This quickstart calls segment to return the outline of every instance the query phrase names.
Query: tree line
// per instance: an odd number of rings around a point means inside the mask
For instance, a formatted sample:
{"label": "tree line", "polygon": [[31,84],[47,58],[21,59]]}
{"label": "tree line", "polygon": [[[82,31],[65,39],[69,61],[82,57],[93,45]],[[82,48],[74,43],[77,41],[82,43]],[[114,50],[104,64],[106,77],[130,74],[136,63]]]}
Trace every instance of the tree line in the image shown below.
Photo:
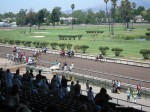
{"label": "tree line", "polygon": [[[59,23],[63,24],[65,22],[62,20],[60,20],[60,17],[69,17],[76,18],[66,24],[72,24],[72,30],[73,28],[73,24],[99,24],[108,23],[109,25],[109,29],[110,33],[113,33],[113,29],[115,21],[116,22],[121,23],[125,23],[126,27],[129,28],[129,23],[132,19],[132,22],[135,22],[135,16],[140,15],[147,21],[150,22],[150,8],[148,9],[146,9],[142,6],[140,6],[136,7],[136,4],[134,2],[132,3],[128,0],[122,0],[120,4],[117,4],[117,0],[104,0],[104,1],[106,4],[106,10],[100,10],[97,12],[95,12],[91,9],[86,10],[88,11],[78,10],[73,10],[75,9],[75,5],[73,4],[70,5],[70,9],[73,11],[70,13],[64,13],[61,11],[61,7],[54,7],[52,11],[51,12],[44,8],[36,12],[32,9],[20,9],[20,11],[16,14],[12,13],[14,12],[9,12],[2,14],[0,14],[0,21],[5,18],[13,18],[10,20],[11,22],[16,21],[17,23],[17,25],[22,26],[29,25],[27,26],[38,25],[38,29],[40,28],[41,24],[48,25],[52,24],[54,27]],[[111,6],[109,9],[107,5],[110,1],[111,2]]]}

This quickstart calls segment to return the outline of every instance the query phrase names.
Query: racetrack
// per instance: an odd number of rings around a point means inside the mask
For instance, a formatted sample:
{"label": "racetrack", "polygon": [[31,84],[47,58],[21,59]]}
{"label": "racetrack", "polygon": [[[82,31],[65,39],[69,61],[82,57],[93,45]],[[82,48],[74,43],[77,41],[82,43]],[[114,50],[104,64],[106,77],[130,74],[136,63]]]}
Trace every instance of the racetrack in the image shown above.
{"label": "racetrack", "polygon": [[[150,81],[150,68],[139,67],[126,65],[114,63],[104,62],[97,61],[96,63],[94,60],[83,59],[79,58],[62,58],[58,55],[52,54],[45,54],[47,55],[41,54],[37,61],[37,62],[40,61],[50,62],[51,63],[55,61],[56,60],[60,61],[62,63],[66,61],[69,67],[73,61],[75,68],[79,68],[101,72],[112,74],[115,74],[121,76],[129,77],[143,80]],[[0,47],[0,53],[2,53],[7,54],[7,53],[11,54],[12,52],[12,48]],[[33,52],[34,51],[21,50],[21,52],[23,52],[25,51],[27,56],[32,56]],[[116,77],[116,80],[120,80],[127,83],[130,82],[126,79],[124,80]],[[86,74],[93,76],[97,76],[97,75],[92,73],[84,72]],[[101,78],[113,79],[112,77],[108,76],[104,76]],[[0,55],[0,57],[5,58],[6,58],[6,55]],[[149,84],[147,85],[144,84],[143,86],[148,86],[146,87],[150,88]],[[140,82],[132,82],[132,84],[136,84]],[[99,76],[100,77],[103,75]],[[79,72],[81,72],[80,70]],[[49,65],[50,67],[50,64]]]}

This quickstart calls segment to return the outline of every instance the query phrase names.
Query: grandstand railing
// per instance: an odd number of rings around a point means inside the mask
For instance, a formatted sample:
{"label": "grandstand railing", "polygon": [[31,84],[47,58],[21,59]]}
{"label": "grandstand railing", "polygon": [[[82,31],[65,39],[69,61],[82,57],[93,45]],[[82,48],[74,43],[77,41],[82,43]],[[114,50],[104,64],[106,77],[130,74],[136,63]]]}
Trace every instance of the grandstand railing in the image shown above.
{"label": "grandstand railing", "polygon": [[[112,97],[112,98],[113,99],[108,101],[116,104],[121,106],[119,107],[119,106],[115,108],[122,108],[122,107],[125,108],[131,107],[142,111],[144,110],[145,111],[149,111],[150,110],[150,106],[145,105],[137,103],[131,102],[132,101],[129,102],[126,100],[121,99]],[[84,92],[86,96],[87,92],[86,90],[82,90],[82,94]],[[97,93],[94,92],[95,96]]]}
{"label": "grandstand railing", "polygon": [[[104,61],[107,62],[111,62],[115,63],[128,65],[141,67],[145,67],[150,68],[150,63],[148,62],[138,61],[123,59],[109,57],[105,57]],[[97,56],[93,55],[79,53],[75,53],[75,57],[80,58],[88,59],[95,60],[95,57]],[[21,50],[22,49],[33,50],[36,48],[34,47],[27,47],[19,46]],[[61,52],[58,50],[51,50],[46,53],[58,54],[57,55]],[[8,47],[12,47],[12,45],[7,45],[9,44],[6,45],[1,43],[0,46]]]}
{"label": "grandstand railing", "polygon": [[[143,96],[145,99],[150,98],[150,81],[146,81],[144,80],[138,79],[127,77],[117,75],[113,74],[106,73],[102,72],[100,72],[84,69],[79,68],[75,68],[71,71],[73,72],[66,71],[68,72],[65,71],[65,73],[72,74],[78,78],[78,79],[83,80],[83,83],[85,83],[88,79],[90,83],[91,81],[91,85],[92,84],[96,86],[102,85],[106,86],[104,87],[110,89],[112,88],[112,80],[116,80],[123,81],[121,84],[122,91],[123,89],[125,93],[128,88],[130,88],[132,91],[135,87],[136,89],[136,85],[139,84],[142,86],[141,89],[142,98]],[[145,86],[146,84],[147,86],[147,87]]]}

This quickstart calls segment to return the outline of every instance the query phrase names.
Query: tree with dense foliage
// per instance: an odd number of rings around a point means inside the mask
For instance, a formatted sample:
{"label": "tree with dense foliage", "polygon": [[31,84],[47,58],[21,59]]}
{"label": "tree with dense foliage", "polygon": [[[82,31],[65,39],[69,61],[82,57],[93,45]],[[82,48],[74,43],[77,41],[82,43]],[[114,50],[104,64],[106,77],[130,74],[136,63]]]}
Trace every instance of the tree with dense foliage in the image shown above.
{"label": "tree with dense foliage", "polygon": [[17,13],[16,17],[16,21],[17,25],[18,25],[22,26],[26,24],[26,15],[27,9],[20,9],[19,13]]}
{"label": "tree with dense foliage", "polygon": [[57,42],[54,42],[50,43],[50,46],[53,48],[51,49],[56,49],[58,44]]}
{"label": "tree with dense foliage", "polygon": [[72,46],[72,44],[66,44],[67,49],[70,50],[71,50]]}
{"label": "tree with dense foliage", "polygon": [[115,56],[119,56],[122,51],[123,53],[123,49],[121,48],[113,48],[110,50],[114,51],[115,55]]}
{"label": "tree with dense foliage", "polygon": [[117,3],[116,5],[117,0],[111,0],[112,5],[111,12],[111,34],[114,35],[114,28],[115,16],[115,10]]}
{"label": "tree with dense foliage", "polygon": [[51,20],[54,28],[55,26],[55,22],[59,23],[58,22],[60,21],[61,11],[60,12],[61,8],[59,7],[55,7],[52,11],[51,16]]}
{"label": "tree with dense foliage", "polygon": [[73,12],[75,13],[73,14],[75,19],[76,18],[77,18],[76,23],[79,24],[85,24],[86,16],[87,18],[86,13],[81,10],[77,10]]}
{"label": "tree with dense foliage", "polygon": [[136,15],[141,15],[143,10],[144,12],[145,10],[145,8],[143,6],[139,6],[135,12]]}
{"label": "tree with dense foliage", "polygon": [[102,55],[106,55],[107,50],[109,50],[109,47],[105,46],[100,46],[99,49],[101,51]]}
{"label": "tree with dense foliage", "polygon": [[122,0],[121,3],[121,12],[123,15],[122,16],[126,24],[126,28],[129,29],[129,24],[130,20],[132,17],[132,11],[131,2],[130,4],[129,0]]}
{"label": "tree with dense foliage", "polygon": [[59,46],[63,51],[65,49],[66,45],[65,43],[59,43],[58,47]]}
{"label": "tree with dense foliage", "polygon": [[142,11],[142,14],[141,14],[144,19],[145,20],[149,22],[150,22],[150,8],[145,11]]}
{"label": "tree with dense foliage", "polygon": [[104,1],[106,4],[106,10],[107,18],[109,25],[108,23],[109,27],[109,35],[110,33],[110,20],[108,12],[107,3],[110,1],[108,0],[104,0]]}
{"label": "tree with dense foliage", "polygon": [[88,45],[81,45],[80,48],[83,53],[87,52],[85,51],[90,47]]}
{"label": "tree with dense foliage", "polygon": [[140,52],[140,54],[142,54],[144,59],[149,59],[150,55],[150,49],[141,49]]}
{"label": "tree with dense foliage", "polygon": [[87,15],[85,23],[88,24],[94,24],[96,22],[95,15],[92,9],[90,9],[87,11]]}
{"label": "tree with dense foliage", "polygon": [[38,27],[38,31],[40,27],[42,22],[44,22],[44,18],[45,14],[44,16],[44,10],[43,9],[39,10],[39,12],[37,13],[37,17]]}
{"label": "tree with dense foliage", "polygon": [[72,30],[73,28],[73,11],[75,7],[75,5],[73,4],[71,4],[72,14],[72,23],[71,21],[72,25]]}
{"label": "tree with dense foliage", "polygon": [[74,49],[76,53],[79,49],[80,51],[80,45],[74,45]]}
{"label": "tree with dense foliage", "polygon": [[135,2],[132,2],[132,6],[133,14],[132,27],[133,29],[133,24],[135,16],[135,12],[136,4]]}
{"label": "tree with dense foliage", "polygon": [[30,28],[29,33],[31,33],[31,27],[34,26],[32,25],[36,23],[36,14],[33,9],[30,9],[28,13],[27,14],[27,19],[29,24],[28,24]]}

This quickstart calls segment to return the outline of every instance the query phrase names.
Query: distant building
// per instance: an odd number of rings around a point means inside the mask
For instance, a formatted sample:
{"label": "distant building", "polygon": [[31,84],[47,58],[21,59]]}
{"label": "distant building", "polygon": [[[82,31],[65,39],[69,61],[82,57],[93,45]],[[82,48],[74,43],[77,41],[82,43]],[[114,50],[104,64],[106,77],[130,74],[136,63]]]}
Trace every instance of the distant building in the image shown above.
{"label": "distant building", "polygon": [[135,22],[138,23],[143,23],[148,21],[145,21],[141,15],[137,15],[139,16],[135,16]]}
{"label": "distant building", "polygon": [[9,23],[1,22],[0,23],[0,27],[10,27],[11,25]]}
{"label": "distant building", "polygon": [[70,24],[74,18],[75,21],[76,19],[77,21],[77,18],[69,17],[65,18],[67,17],[62,17],[59,19],[65,23],[63,24]]}

